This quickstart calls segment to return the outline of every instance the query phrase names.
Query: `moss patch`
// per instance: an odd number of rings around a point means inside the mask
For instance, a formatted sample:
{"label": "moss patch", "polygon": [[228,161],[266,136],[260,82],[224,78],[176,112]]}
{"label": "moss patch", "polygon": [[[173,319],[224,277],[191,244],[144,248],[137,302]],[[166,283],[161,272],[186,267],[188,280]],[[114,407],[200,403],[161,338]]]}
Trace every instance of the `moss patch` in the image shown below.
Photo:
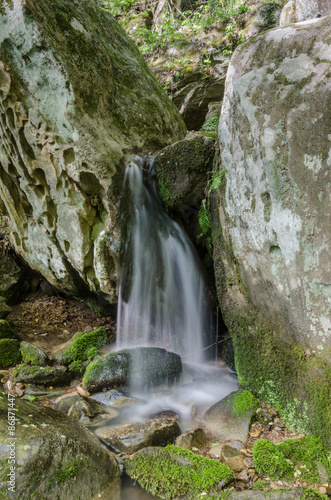
{"label": "moss patch", "polygon": [[256,410],[259,406],[259,402],[257,398],[253,394],[245,390],[235,392],[236,396],[233,406],[233,414],[240,416],[245,416],[246,414]]}
{"label": "moss patch", "polygon": [[16,339],[18,338],[14,331],[14,329],[10,322],[6,320],[2,319],[0,321],[0,339]]}
{"label": "moss patch", "polygon": [[22,355],[22,359],[24,363],[29,363],[33,365],[42,366],[46,365],[47,358],[46,354],[37,347],[27,342],[21,342],[20,346]]}
{"label": "moss patch", "polygon": [[67,347],[55,354],[53,357],[56,361],[65,364],[69,364],[75,361],[83,361],[93,357],[98,354],[98,349],[108,344],[108,339],[105,327],[101,327],[89,333],[78,332],[72,337],[73,342]]}
{"label": "moss patch", "polygon": [[21,359],[21,355],[19,345],[19,341],[14,339],[0,339],[0,369],[5,369],[18,363]]}
{"label": "moss patch", "polygon": [[44,385],[48,384],[53,385],[64,385],[70,381],[70,376],[66,371],[65,367],[52,367],[48,366],[44,367],[36,366],[31,366],[23,364],[15,368],[13,375],[18,382],[37,384]]}
{"label": "moss patch", "polygon": [[207,458],[196,455],[190,451],[171,445],[164,448],[148,448],[136,453],[133,460],[125,462],[130,477],[136,478],[141,486],[154,495],[170,500],[176,497],[186,496],[193,500],[201,497],[201,493],[220,493],[221,488],[227,485],[234,479],[234,475],[231,469],[225,465]]}
{"label": "moss patch", "polygon": [[319,471],[323,470],[330,480],[331,474],[331,452],[325,449],[320,440],[312,437],[304,437],[306,438],[288,440],[277,445],[267,440],[262,439],[255,442],[253,448],[253,452],[254,466],[258,473],[275,479],[279,479],[287,476],[292,478],[297,477],[309,484],[314,484],[323,481]]}

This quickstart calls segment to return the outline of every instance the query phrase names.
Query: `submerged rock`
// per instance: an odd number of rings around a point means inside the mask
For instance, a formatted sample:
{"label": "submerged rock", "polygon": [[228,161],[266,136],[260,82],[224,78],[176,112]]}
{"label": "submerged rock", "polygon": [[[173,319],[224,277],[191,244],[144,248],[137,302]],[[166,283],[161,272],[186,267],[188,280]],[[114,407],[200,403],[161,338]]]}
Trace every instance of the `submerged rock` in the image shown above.
{"label": "submerged rock", "polygon": [[172,381],[181,374],[182,368],[180,356],[174,353],[169,352],[164,349],[163,348],[141,348],[125,349],[102,356],[95,361],[88,365],[83,379],[82,384],[88,391],[95,392],[104,388],[108,388],[129,383],[130,379],[137,387],[146,387]]}
{"label": "submerged rock", "polygon": [[214,193],[212,215],[215,273],[223,318],[233,341],[239,383],[282,408],[282,417],[292,425],[297,422],[301,428],[321,436],[331,444],[331,389],[329,360],[331,355],[330,250],[331,240],[330,185],[330,100],[331,90],[330,69],[331,31],[330,16],[261,33],[236,49],[230,64],[219,130],[221,145],[220,152],[221,160],[220,169],[227,168],[224,182],[219,191]]}
{"label": "submerged rock", "polygon": [[118,451],[130,454],[134,453],[144,448],[150,447],[165,446],[174,442],[176,438],[181,432],[179,425],[174,419],[152,419],[141,422],[108,428],[102,428],[96,431],[97,435],[101,438],[113,448]]}
{"label": "submerged rock", "polygon": [[190,499],[201,498],[202,494],[220,493],[222,489],[234,479],[233,472],[225,465],[210,459],[196,455],[189,451],[171,445],[164,448],[148,448],[141,450],[134,455],[133,460],[125,460],[125,470],[128,475],[138,481],[141,486],[149,492],[162,498],[168,500],[175,498],[185,498]]}
{"label": "submerged rock", "polygon": [[207,428],[214,436],[223,441],[236,440],[246,442],[248,438],[250,425],[252,418],[259,406],[258,400],[247,391],[240,390],[231,393],[223,399],[215,404],[207,410],[203,417],[205,423]]}
{"label": "submerged rock", "polygon": [[[60,412],[21,400],[16,400],[14,404],[17,411],[17,417],[14,444],[10,447],[11,442],[8,438],[8,398],[2,393],[0,397],[0,460],[2,464],[7,462],[10,451],[15,448],[16,458],[15,497],[24,500],[47,498],[54,500],[87,500],[96,495],[113,480],[119,480],[119,467],[113,454],[106,449],[92,433]],[[0,496],[8,499],[8,467],[1,467],[0,472]]]}
{"label": "submerged rock", "polygon": [[18,1],[2,0],[0,11],[0,110],[2,118],[0,150],[0,208],[8,217],[11,228],[11,240],[17,252],[35,269],[41,272],[50,284],[65,292],[84,297],[91,292],[98,293],[109,302],[116,303],[116,289],[119,261],[119,232],[116,224],[118,192],[122,184],[124,156],[130,151],[154,151],[184,137],[186,128],[176,108],[150,72],[138,49],[111,15],[92,0],[55,1],[37,0]]}

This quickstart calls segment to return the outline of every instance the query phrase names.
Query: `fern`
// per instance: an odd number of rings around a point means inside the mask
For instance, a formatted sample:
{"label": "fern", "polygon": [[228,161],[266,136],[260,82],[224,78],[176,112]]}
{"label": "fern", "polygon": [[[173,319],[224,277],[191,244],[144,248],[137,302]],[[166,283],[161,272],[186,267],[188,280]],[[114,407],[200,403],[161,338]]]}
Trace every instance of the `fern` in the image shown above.
{"label": "fern", "polygon": [[219,187],[225,174],[227,171],[227,169],[223,169],[219,172],[213,171],[212,173],[212,177],[208,182],[209,187],[208,190],[208,196],[210,196],[211,192]]}

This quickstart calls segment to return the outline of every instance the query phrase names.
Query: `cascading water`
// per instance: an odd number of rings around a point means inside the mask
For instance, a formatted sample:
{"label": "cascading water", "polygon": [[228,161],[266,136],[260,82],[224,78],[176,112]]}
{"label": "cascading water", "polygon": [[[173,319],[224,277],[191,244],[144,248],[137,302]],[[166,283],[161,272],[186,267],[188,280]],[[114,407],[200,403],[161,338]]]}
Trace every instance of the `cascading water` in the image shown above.
{"label": "cascading water", "polygon": [[130,161],[126,168],[124,184],[124,195],[128,193],[132,206],[131,216],[127,222],[127,232],[123,258],[122,275],[120,283],[117,323],[117,348],[143,345],[164,347],[188,358],[190,362],[200,362],[204,360],[204,348],[212,342],[212,316],[208,303],[204,281],[200,265],[193,248],[181,227],[164,212],[157,191],[152,162],[136,158]]}

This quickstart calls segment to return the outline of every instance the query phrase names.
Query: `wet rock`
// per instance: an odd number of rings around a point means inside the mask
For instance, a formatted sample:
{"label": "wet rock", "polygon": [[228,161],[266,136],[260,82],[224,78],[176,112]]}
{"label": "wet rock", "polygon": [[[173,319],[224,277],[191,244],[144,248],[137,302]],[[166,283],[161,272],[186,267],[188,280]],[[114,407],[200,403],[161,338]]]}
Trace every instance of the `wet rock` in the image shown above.
{"label": "wet rock", "polygon": [[19,346],[19,341],[14,339],[5,339],[0,339],[0,369],[4,369],[12,366],[16,364],[20,361],[21,357]]}
{"label": "wet rock", "polygon": [[20,365],[14,370],[13,375],[16,381],[25,383],[29,384],[48,385],[64,385],[70,382],[70,374],[66,371],[66,367],[58,365],[59,366],[31,366],[24,364]]}
{"label": "wet rock", "polygon": [[204,191],[207,185],[208,173],[212,170],[212,166],[215,152],[215,139],[199,135],[194,135],[165,148],[158,153],[155,159],[154,166],[158,181],[158,188],[160,196],[165,206],[169,210],[174,210],[178,211],[187,209],[188,207],[200,202],[204,196]]}
{"label": "wet rock", "polygon": [[112,407],[117,408],[134,405],[140,405],[144,403],[144,400],[138,398],[123,396],[121,396],[113,400],[113,402]]}
{"label": "wet rock", "polygon": [[122,391],[116,389],[112,389],[110,390],[105,390],[99,393],[96,393],[91,396],[91,398],[104,404],[107,406],[112,406],[114,402],[117,398],[126,397],[127,395],[126,389],[121,392]]}
{"label": "wet rock", "polygon": [[238,410],[236,402],[242,398],[245,399],[245,394],[248,391],[235,391],[230,394],[207,410],[203,417],[206,427],[214,436],[223,441],[234,440],[238,440],[244,442],[247,440],[249,433],[249,429],[252,418],[258,408],[258,404],[255,405],[248,402],[247,407],[243,406],[241,410]]}
{"label": "wet rock", "polygon": [[[67,414],[71,418],[82,423],[88,423],[97,416],[100,415],[107,414],[107,417],[110,418],[110,412],[109,407],[101,403],[89,398],[82,396],[78,395],[62,399],[55,405],[54,409],[62,412]],[[115,418],[118,414],[118,412],[114,411],[111,418]]]}
{"label": "wet rock", "polygon": [[205,444],[207,439],[205,433],[203,429],[195,429],[191,431],[178,436],[175,442],[175,446],[179,446],[179,447],[191,450],[193,448],[199,448]]}
{"label": "wet rock", "polygon": [[0,198],[9,214],[9,223],[12,228],[11,240],[17,252],[53,286],[69,294],[85,297],[89,294],[97,294],[113,304],[117,302],[117,288],[120,244],[119,229],[116,225],[118,188],[123,182],[123,161],[127,151],[155,151],[185,136],[186,128],[176,108],[156,81],[136,47],[113,17],[91,0],[75,0],[69,3],[65,0],[34,0],[14,2],[3,0],[0,14],[1,90],[0,106],[3,123],[1,138]]}
{"label": "wet rock", "polygon": [[43,351],[36,346],[33,345],[25,341],[24,341],[20,343],[20,348],[22,356],[22,359],[24,363],[29,363],[33,365],[44,366],[47,364],[48,357],[47,356]]}
{"label": "wet rock", "polygon": [[172,419],[163,419],[151,420],[105,429],[98,429],[96,434],[116,450],[130,454],[137,452],[137,451],[150,446],[165,446],[174,442],[175,438],[181,433],[178,423]]}
{"label": "wet rock", "polygon": [[127,383],[130,379],[134,380],[137,385],[143,387],[160,384],[166,381],[170,381],[181,374],[182,368],[180,356],[160,348],[135,348],[133,349],[125,349],[102,356],[88,366],[85,373],[82,383],[83,387],[89,391],[94,392],[107,387],[112,387]]}
{"label": "wet rock", "polygon": [[[22,400],[16,399],[15,404],[19,418],[16,424],[15,438],[16,464],[16,485],[15,498],[22,500],[30,500],[30,498],[51,498],[55,500],[87,500],[96,495],[111,481],[119,478],[119,469],[114,455],[106,449],[92,433],[78,423],[73,421],[61,412]],[[8,461],[8,399],[2,394],[0,398],[0,461]],[[7,468],[2,467],[0,471],[0,496],[8,499],[7,480]]]}
{"label": "wet rock", "polygon": [[128,475],[138,481],[141,486],[149,492],[162,498],[200,498],[212,491],[214,493],[220,492],[229,483],[234,479],[233,472],[225,465],[218,462],[195,454],[187,450],[173,446],[168,446],[165,448],[148,448],[138,451],[134,456],[132,460],[125,460],[125,470]]}

